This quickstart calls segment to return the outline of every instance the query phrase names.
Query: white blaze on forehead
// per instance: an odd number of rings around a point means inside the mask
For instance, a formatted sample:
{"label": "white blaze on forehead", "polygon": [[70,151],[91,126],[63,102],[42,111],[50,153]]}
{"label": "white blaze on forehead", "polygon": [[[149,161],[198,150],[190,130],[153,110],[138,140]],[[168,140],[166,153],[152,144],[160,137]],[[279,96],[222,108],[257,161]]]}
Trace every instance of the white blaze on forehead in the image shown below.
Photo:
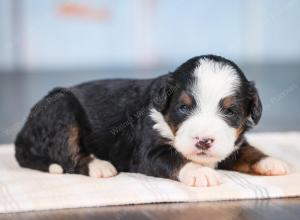
{"label": "white blaze on forehead", "polygon": [[201,59],[198,67],[194,71],[195,81],[192,87],[192,92],[195,99],[199,108],[196,109],[201,109],[202,113],[208,112],[211,113],[216,113],[219,102],[222,98],[226,97],[233,94],[236,89],[239,85],[240,81],[239,77],[235,69],[231,66],[216,62],[211,60],[205,59]]}
{"label": "white blaze on forehead", "polygon": [[[200,59],[198,68],[197,66],[193,73],[195,78],[193,83],[191,86],[191,92],[196,102],[196,106],[192,113],[180,126],[176,133],[173,146],[187,158],[195,162],[205,165],[209,165],[213,166],[217,162],[222,160],[235,150],[234,145],[236,137],[236,129],[230,126],[225,122],[224,118],[219,115],[219,104],[222,99],[233,94],[238,88],[240,84],[240,77],[233,66],[207,59]],[[198,150],[195,144],[195,139],[204,137],[209,137],[214,140],[212,146],[207,151],[206,156],[197,155]]]}

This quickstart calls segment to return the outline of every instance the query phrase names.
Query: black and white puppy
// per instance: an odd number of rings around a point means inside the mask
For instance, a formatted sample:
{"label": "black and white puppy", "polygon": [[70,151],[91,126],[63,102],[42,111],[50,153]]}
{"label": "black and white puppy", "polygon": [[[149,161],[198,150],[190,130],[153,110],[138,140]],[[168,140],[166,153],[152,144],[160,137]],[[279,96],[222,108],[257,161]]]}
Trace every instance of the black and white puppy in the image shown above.
{"label": "black and white puppy", "polygon": [[262,111],[262,105],[256,89],[253,83],[248,81],[238,66],[232,62],[222,57],[211,55],[206,55],[193,58],[184,63],[173,72],[154,79],[140,80],[125,79],[115,80],[102,80],[85,83],[69,88],[56,88],[40,101],[36,105],[32,110],[24,126],[18,135],[15,142],[16,150],[16,158],[21,166],[54,173],[71,173],[88,175],[94,177],[110,177],[115,175],[119,172],[137,172],[152,176],[178,180],[188,185],[195,186],[213,186],[221,183],[221,179],[216,169],[225,169],[260,175],[283,175],[288,173],[288,167],[284,162],[268,156],[247,143],[243,135],[253,124],[257,124],[260,119]]}

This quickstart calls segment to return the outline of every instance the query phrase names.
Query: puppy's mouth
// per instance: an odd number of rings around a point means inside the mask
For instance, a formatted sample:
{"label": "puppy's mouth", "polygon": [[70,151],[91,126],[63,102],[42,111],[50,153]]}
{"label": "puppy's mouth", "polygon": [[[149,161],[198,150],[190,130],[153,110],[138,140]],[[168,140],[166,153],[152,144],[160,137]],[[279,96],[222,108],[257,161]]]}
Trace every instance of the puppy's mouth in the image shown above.
{"label": "puppy's mouth", "polygon": [[204,156],[211,157],[213,156],[209,154],[205,151],[200,151],[202,152],[197,152],[196,155],[199,156]]}
{"label": "puppy's mouth", "polygon": [[201,150],[200,149],[198,150],[193,152],[192,154],[199,156],[213,157],[217,157],[217,156],[212,154],[209,150],[203,150],[205,149]]}
{"label": "puppy's mouth", "polygon": [[214,155],[213,156],[210,152],[206,151],[199,151],[194,153],[186,155],[185,156],[186,158],[192,161],[203,165],[207,165],[214,164],[224,159],[218,156]]}

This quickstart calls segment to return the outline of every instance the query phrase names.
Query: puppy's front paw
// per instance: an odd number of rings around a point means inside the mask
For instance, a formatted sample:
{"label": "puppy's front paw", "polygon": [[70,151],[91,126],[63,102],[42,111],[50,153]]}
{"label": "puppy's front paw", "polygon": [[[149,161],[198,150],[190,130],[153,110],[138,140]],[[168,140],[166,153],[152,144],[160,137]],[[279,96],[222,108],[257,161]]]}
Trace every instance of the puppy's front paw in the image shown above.
{"label": "puppy's front paw", "polygon": [[200,186],[205,187],[210,186],[214,186],[218,185],[222,183],[221,179],[218,173],[214,169],[207,167],[202,166],[198,164],[191,162],[189,162],[181,168],[180,172],[179,170],[178,180],[183,183],[190,186]]}
{"label": "puppy's front paw", "polygon": [[288,168],[287,164],[280,160],[275,158],[269,157],[267,157],[262,159],[252,166],[253,169],[256,174],[271,176],[276,175],[284,175],[288,174]]}
{"label": "puppy's front paw", "polygon": [[88,165],[89,171],[89,176],[94,177],[101,178],[105,178],[114,176],[117,174],[117,170],[116,169],[110,162],[102,160],[97,159],[93,159]]}

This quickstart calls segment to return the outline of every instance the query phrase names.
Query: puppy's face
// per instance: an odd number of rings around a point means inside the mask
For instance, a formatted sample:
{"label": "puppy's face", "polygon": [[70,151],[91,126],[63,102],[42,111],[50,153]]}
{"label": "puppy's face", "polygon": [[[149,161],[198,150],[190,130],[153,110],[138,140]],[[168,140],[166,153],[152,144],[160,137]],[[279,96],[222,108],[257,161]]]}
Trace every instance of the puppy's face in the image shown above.
{"label": "puppy's face", "polygon": [[[257,93],[252,83],[247,80],[239,68],[232,62],[220,57],[212,56],[204,56],[191,59],[178,68],[172,75],[176,88],[172,94],[167,97],[166,108],[161,112],[157,111],[153,109],[151,115],[155,122],[154,128],[158,130],[162,136],[172,140],[172,144],[176,150],[189,159],[196,162],[207,165],[214,164],[224,159],[236,149],[238,140],[249,124],[250,117],[256,125],[261,115],[261,104]],[[158,121],[158,114],[162,115]]]}

